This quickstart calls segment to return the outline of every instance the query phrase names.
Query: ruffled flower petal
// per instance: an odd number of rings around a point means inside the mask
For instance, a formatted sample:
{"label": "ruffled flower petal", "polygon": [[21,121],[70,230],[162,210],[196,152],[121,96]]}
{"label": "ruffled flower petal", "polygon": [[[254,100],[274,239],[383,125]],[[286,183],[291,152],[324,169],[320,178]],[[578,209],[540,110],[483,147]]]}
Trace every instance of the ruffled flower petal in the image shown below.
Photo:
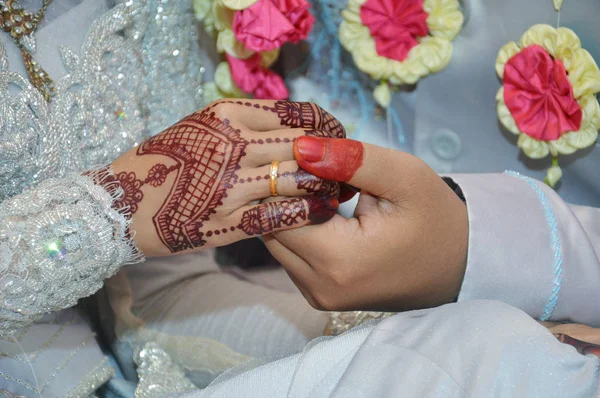
{"label": "ruffled flower petal", "polygon": [[501,48],[496,60],[496,71],[499,77],[502,79],[504,75],[504,70],[505,66],[509,59],[510,59],[515,55],[520,52],[519,46],[514,42],[509,42]]}
{"label": "ruffled flower petal", "polygon": [[193,8],[195,15],[198,20],[203,20],[211,11],[213,0],[193,0]]}
{"label": "ruffled flower petal", "polygon": [[560,59],[567,70],[570,70],[573,64],[574,57],[574,53],[581,48],[581,44],[580,40],[576,34],[570,29],[562,27],[562,28],[557,29],[558,36],[556,48],[555,56]]}
{"label": "ruffled flower petal", "polygon": [[[575,150],[588,148],[596,143],[598,138],[598,128],[590,124],[589,126],[575,132],[570,132],[564,135],[564,140],[565,144],[569,146]],[[562,144],[560,147],[556,147],[558,151],[562,154],[569,154],[569,150],[564,151],[564,146]]]}
{"label": "ruffled flower petal", "polygon": [[241,59],[245,59],[253,55],[255,53],[253,51],[246,48],[241,42],[237,41],[235,35],[231,29],[227,29],[220,32],[217,37],[217,42],[216,44],[218,53],[222,53],[225,52],[230,55],[236,58]]}
{"label": "ruffled flower petal", "polygon": [[546,157],[550,153],[549,148],[547,143],[543,141],[537,140],[525,134],[521,134],[518,139],[517,146],[529,157],[533,159],[540,159]]}
{"label": "ruffled flower petal", "polygon": [[259,0],[218,0],[222,3],[221,4],[228,8],[232,10],[242,10],[251,6]]}
{"label": "ruffled flower petal", "polygon": [[194,0],[193,4],[195,15],[197,20],[202,21],[202,25],[204,29],[211,38],[215,38],[217,32],[214,25],[214,21],[213,4],[212,0]]}
{"label": "ruffled flower petal", "polygon": [[451,41],[457,36],[461,29],[465,18],[460,10],[460,5],[458,0],[424,0],[423,6],[424,10],[428,13],[427,24],[429,31],[432,36],[441,37]]}
{"label": "ruffled flower petal", "polygon": [[428,35],[427,20],[428,16],[423,7],[422,0],[405,0],[398,2],[398,0],[368,0],[360,7],[360,17],[363,25],[367,26],[376,45],[377,52],[380,56],[401,62],[405,60],[410,50],[419,44],[419,39]]}
{"label": "ruffled flower petal", "polygon": [[[345,20],[341,22],[339,32],[340,41],[345,48],[352,53],[359,51],[361,51],[360,46],[365,41],[372,41],[368,28],[360,23],[350,22],[346,16],[347,15],[357,15],[349,13],[346,9],[343,13]],[[377,55],[376,51],[373,55]],[[373,49],[374,47],[374,41],[373,43]]]}
{"label": "ruffled flower petal", "polygon": [[243,43],[248,48],[258,52],[269,51],[280,47],[287,42],[296,43],[307,38],[314,24],[315,20],[310,11],[310,3],[306,0],[259,0],[248,8],[235,12],[233,23],[233,29],[237,39]]}
{"label": "ruffled flower petal", "polygon": [[221,62],[217,67],[215,71],[214,80],[217,88],[223,95],[223,97],[236,98],[241,98],[245,97],[243,93],[233,80],[230,67],[227,62]]}
{"label": "ruffled flower petal", "polygon": [[506,105],[504,101],[504,89],[505,88],[501,87],[498,92],[496,97],[497,103],[497,111],[499,119],[502,124],[507,130],[516,135],[522,134],[518,128],[515,120],[510,111]]}
{"label": "ruffled flower petal", "polygon": [[216,83],[212,82],[208,82],[204,84],[203,93],[203,98],[205,105],[215,101],[226,97],[217,87]]}
{"label": "ruffled flower petal", "polygon": [[589,126],[593,124],[595,128],[600,128],[600,126],[595,125],[595,122],[598,118],[600,111],[600,104],[594,95],[587,95],[582,97],[578,101],[580,107],[581,107],[583,115],[582,118],[581,127],[584,128]]}
{"label": "ruffled flower petal", "polygon": [[[548,141],[548,146],[550,153],[553,157],[557,157],[560,154],[569,155],[575,152],[577,148],[571,145],[565,137],[566,134],[557,139],[552,141]],[[579,133],[580,131],[576,132]]]}
{"label": "ruffled flower petal", "polygon": [[430,73],[428,72],[435,73],[441,71],[448,65],[451,60],[453,51],[453,46],[451,42],[440,37],[424,37],[419,46],[415,47],[413,52],[421,64],[423,64],[429,71],[423,75]]}
{"label": "ruffled flower petal", "polygon": [[212,13],[214,17],[214,26],[217,31],[222,31],[228,29],[232,29],[232,24],[233,20],[234,12],[228,8],[224,6],[218,1],[214,1],[213,6]]}
{"label": "ruffled flower petal", "polygon": [[289,98],[289,93],[282,78],[274,72],[261,66],[261,58],[259,54],[257,54],[247,59],[241,60],[227,55],[232,79],[236,86],[245,92],[250,93],[257,99],[272,99],[281,100]]}
{"label": "ruffled flower petal", "polygon": [[529,46],[534,45],[538,45],[544,47],[549,54],[554,57],[556,53],[558,39],[558,35],[556,29],[549,25],[543,24],[538,24],[530,28],[521,38],[520,43],[520,47],[524,49]]}
{"label": "ruffled flower petal", "polygon": [[577,49],[573,55],[573,63],[569,71],[569,79],[573,87],[573,91],[576,98],[590,94],[595,94],[600,92],[600,71],[595,61],[586,49]]}

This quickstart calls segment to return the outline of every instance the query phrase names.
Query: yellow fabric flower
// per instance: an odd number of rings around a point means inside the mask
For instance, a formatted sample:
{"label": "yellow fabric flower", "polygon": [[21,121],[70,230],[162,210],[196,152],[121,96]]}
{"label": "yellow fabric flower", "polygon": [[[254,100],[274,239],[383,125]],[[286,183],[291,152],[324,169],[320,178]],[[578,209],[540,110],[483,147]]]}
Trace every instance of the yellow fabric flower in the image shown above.
{"label": "yellow fabric flower", "polygon": [[221,62],[217,67],[215,71],[214,82],[206,83],[204,86],[203,100],[207,104],[216,100],[226,98],[247,98],[246,94],[239,89],[232,78],[229,64],[226,62]]}
{"label": "yellow fabric flower", "polygon": [[215,38],[217,33],[215,29],[214,23],[213,4],[213,0],[193,0],[193,7],[195,14],[197,20],[201,21],[204,29],[212,38]]}
{"label": "yellow fabric flower", "polygon": [[230,29],[226,29],[218,33],[217,38],[217,51],[220,53],[226,52],[228,54],[236,58],[241,59],[246,59],[253,55],[254,52],[246,48],[243,43],[239,42],[236,38],[234,32]]}
{"label": "yellow fabric flower", "polygon": [[[361,16],[361,10],[363,6],[378,7],[377,1],[363,0],[349,0],[347,9],[342,11],[343,20],[339,30],[339,37],[342,44],[352,55],[358,68],[376,80],[384,80],[394,85],[409,84],[414,84],[422,77],[432,73],[438,72],[445,68],[451,60],[453,48],[452,41],[461,30],[464,18],[461,12],[458,0],[424,0],[422,11],[426,13],[426,35],[422,36],[415,35],[416,44],[411,48],[403,60],[381,55],[377,47],[376,40],[371,34],[368,24]],[[387,94],[382,86],[377,87],[375,94],[379,103],[388,103]]]}
{"label": "yellow fabric flower", "polygon": [[245,9],[249,7],[258,1],[259,0],[218,0],[223,5],[228,8],[232,10],[241,10]]}
{"label": "yellow fabric flower", "polygon": [[600,90],[600,70],[589,52],[581,47],[581,42],[575,33],[567,28],[560,28],[556,29],[548,25],[535,25],[525,32],[521,38],[519,44],[511,42],[501,48],[496,61],[496,70],[498,75],[504,82],[506,65],[516,56],[537,46],[543,48],[552,59],[561,61],[572,89],[572,96],[581,110],[581,122],[577,131],[567,131],[552,139],[541,139],[535,134],[522,132],[506,103],[505,90],[504,86],[500,88],[496,97],[498,117],[505,128],[509,131],[519,136],[517,143],[518,147],[529,157],[535,159],[543,158],[549,155],[553,156],[553,164],[548,173],[546,182],[553,187],[562,175],[556,158],[560,155],[568,155],[593,145],[598,138],[598,131],[600,127],[600,105],[595,96]]}

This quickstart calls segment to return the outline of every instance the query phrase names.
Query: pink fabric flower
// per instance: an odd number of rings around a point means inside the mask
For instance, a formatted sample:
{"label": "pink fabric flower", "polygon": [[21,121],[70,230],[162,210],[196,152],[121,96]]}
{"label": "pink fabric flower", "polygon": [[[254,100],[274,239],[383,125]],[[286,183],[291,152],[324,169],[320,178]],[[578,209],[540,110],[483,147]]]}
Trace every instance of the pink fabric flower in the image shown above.
{"label": "pink fabric flower", "polygon": [[519,129],[524,133],[535,139],[547,141],[555,140],[567,132],[580,130],[582,118],[582,111],[574,96],[572,87],[563,64],[559,59],[553,59],[544,48],[538,45],[533,45],[526,48],[514,56],[506,63],[503,80],[504,86],[504,100],[513,117]]}
{"label": "pink fabric flower", "polygon": [[307,38],[315,20],[310,11],[310,3],[306,0],[260,0],[244,10],[234,12],[233,30],[238,41],[242,42],[248,49],[259,52],[272,50],[280,47],[287,42],[296,43]]}
{"label": "pink fabric flower", "polygon": [[256,99],[272,99],[281,100],[289,98],[289,93],[282,78],[270,69],[265,68],[260,65],[261,59],[260,53],[255,55],[247,59],[238,59],[227,54],[227,57],[230,67],[232,79],[241,90],[247,93],[251,93]]}
{"label": "pink fabric flower", "polygon": [[375,41],[377,53],[381,56],[403,62],[406,58],[410,50],[418,44],[418,38],[429,35],[426,21],[428,16],[423,7],[423,0],[368,0],[361,6],[360,15],[363,24],[369,28],[371,35]]}

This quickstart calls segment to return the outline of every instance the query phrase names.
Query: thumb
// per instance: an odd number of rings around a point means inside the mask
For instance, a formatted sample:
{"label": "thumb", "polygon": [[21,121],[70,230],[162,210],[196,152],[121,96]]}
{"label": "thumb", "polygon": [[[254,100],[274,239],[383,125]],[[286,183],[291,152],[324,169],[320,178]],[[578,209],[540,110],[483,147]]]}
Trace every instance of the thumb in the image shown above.
{"label": "thumb", "polygon": [[401,152],[348,139],[324,138],[305,136],[297,139],[294,144],[294,156],[299,166],[308,172],[324,179],[343,182],[379,197],[385,197],[400,179],[403,172],[403,163],[402,157],[409,156]]}

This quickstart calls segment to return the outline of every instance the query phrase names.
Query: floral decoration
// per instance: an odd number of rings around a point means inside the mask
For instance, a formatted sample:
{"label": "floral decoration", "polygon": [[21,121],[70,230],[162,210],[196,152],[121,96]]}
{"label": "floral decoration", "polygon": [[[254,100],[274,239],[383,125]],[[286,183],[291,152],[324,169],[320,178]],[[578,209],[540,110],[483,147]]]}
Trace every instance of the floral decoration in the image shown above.
{"label": "floral decoration", "polygon": [[296,43],[307,38],[314,24],[314,18],[310,11],[310,3],[306,0],[194,0],[194,7],[197,18],[203,22],[204,30],[216,40],[217,51],[224,55],[224,61],[217,66],[214,82],[205,84],[204,99],[208,102],[223,98],[242,98],[250,96],[259,99],[285,99],[289,97],[289,93],[282,78],[269,68],[278,59],[280,48],[287,42]]}
{"label": "floral decoration", "polygon": [[121,209],[129,206],[130,215],[137,212],[139,203],[143,200],[143,193],[141,189],[142,183],[141,181],[137,179],[135,173],[131,172],[132,173],[121,173],[117,176],[110,176],[106,181],[107,183],[111,181],[118,181],[120,186],[123,191],[122,195],[116,200],[113,206],[116,209]]}
{"label": "floral decoration", "polygon": [[517,146],[530,158],[539,159],[552,155],[552,165],[548,170],[546,181],[553,188],[563,175],[558,163],[558,155],[570,155],[578,150],[592,146],[597,140],[600,127],[600,105],[595,95],[600,91],[600,70],[587,50],[583,49],[579,38],[572,30],[562,27],[557,29],[548,25],[534,25],[522,36],[519,43],[511,42],[502,47],[496,61],[496,70],[503,84],[496,96],[499,119],[506,129],[518,136]]}
{"label": "floral decoration", "polygon": [[157,187],[163,184],[166,180],[169,171],[166,165],[160,163],[155,165],[149,170],[148,175],[145,181],[153,187]]}
{"label": "floral decoration", "polygon": [[351,53],[358,68],[381,82],[374,92],[374,97],[380,105],[387,108],[391,100],[391,86],[416,83],[421,77],[443,70],[450,61],[453,49],[452,41],[461,30],[464,18],[458,0],[349,0],[347,9],[342,12],[344,19],[341,24],[339,34],[342,45]]}

